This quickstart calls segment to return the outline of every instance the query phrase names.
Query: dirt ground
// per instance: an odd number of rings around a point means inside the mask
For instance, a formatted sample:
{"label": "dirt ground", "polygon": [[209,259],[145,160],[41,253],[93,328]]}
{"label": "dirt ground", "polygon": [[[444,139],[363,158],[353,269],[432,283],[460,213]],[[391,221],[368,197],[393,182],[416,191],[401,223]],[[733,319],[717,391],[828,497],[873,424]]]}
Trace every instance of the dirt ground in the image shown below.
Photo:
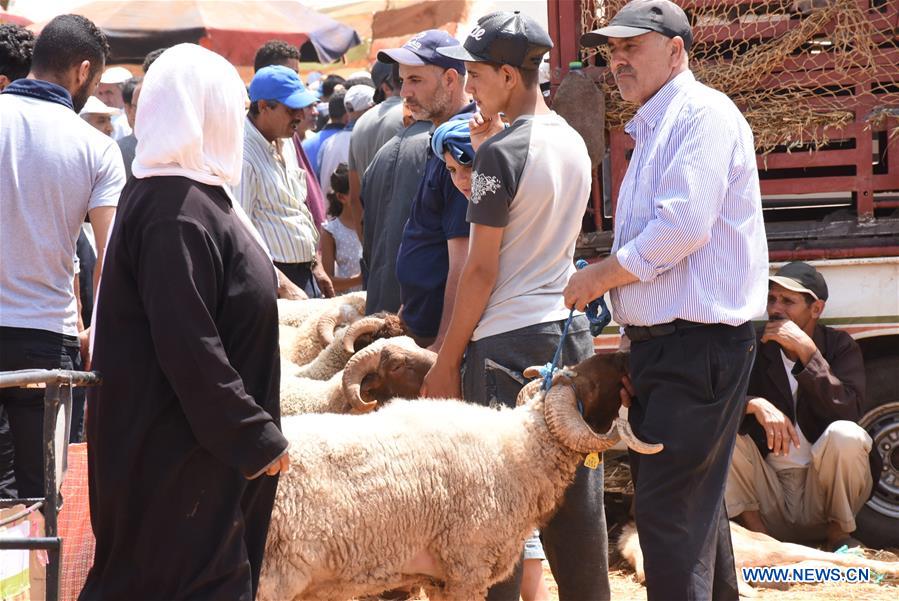
{"label": "dirt ground", "polygon": [[[750,598],[762,601],[841,601],[848,599],[855,601],[899,601],[899,582],[892,582],[888,584],[842,584],[838,583],[816,584],[795,584],[783,590],[760,588],[751,589],[757,594]],[[646,588],[636,581],[631,567],[622,559],[614,545],[610,545],[610,571],[609,576],[612,601],[646,601]],[[552,601],[558,601],[558,591],[547,563],[544,561],[544,576],[550,590]],[[890,549],[895,555],[899,555],[899,549]],[[879,559],[890,560],[888,556],[878,556]]]}
{"label": "dirt ground", "polygon": [[[899,597],[899,584],[845,584],[829,583],[812,585],[804,584],[793,585],[786,590],[766,589],[761,588],[753,589],[755,596],[745,598],[761,601],[842,601],[848,599],[855,601],[896,601]],[[646,588],[634,579],[633,571],[619,561],[613,560],[609,575],[612,601],[646,601]],[[544,576],[548,585],[552,601],[559,601],[558,590],[547,563],[544,561]],[[423,595],[416,601],[427,601],[427,597]]]}
{"label": "dirt ground", "polygon": [[[848,584],[828,583],[826,584],[795,584],[784,590],[759,588],[753,589],[755,596],[746,598],[760,601],[842,601],[848,599],[855,601],[896,601],[899,597],[899,583],[881,584]],[[646,601],[646,588],[635,580],[633,572],[614,550],[611,552],[609,577],[612,601]],[[549,588],[552,601],[559,601],[558,590],[548,565],[544,561],[544,576]],[[418,601],[427,601],[427,597],[422,595]]]}
{"label": "dirt ground", "polygon": [[[787,590],[755,589],[757,595],[751,598],[763,601],[839,601],[850,598],[854,601],[872,601],[876,600],[893,601],[899,598],[899,586],[879,584],[828,584],[794,585]],[[644,601],[646,597],[646,590],[643,585],[636,582],[632,571],[620,568],[609,570],[612,601]],[[553,601],[558,601],[558,591],[546,564],[543,569]]]}

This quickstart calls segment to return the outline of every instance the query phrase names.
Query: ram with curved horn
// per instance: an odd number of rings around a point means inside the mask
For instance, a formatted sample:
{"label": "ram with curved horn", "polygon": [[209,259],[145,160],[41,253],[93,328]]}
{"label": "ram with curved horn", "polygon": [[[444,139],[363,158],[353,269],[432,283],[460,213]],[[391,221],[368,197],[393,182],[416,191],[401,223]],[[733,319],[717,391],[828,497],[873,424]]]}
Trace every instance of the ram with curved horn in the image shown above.
{"label": "ram with curved horn", "polygon": [[341,326],[353,323],[361,316],[351,304],[327,306],[315,315],[309,317],[298,326],[280,324],[281,338],[280,342],[281,350],[281,356],[300,366],[310,363],[334,340],[336,329]]}
{"label": "ram with curved horn", "polygon": [[[612,447],[621,439],[632,449],[643,454],[653,454],[662,450],[662,445],[644,443],[637,438],[626,418],[619,415],[621,406],[619,393],[622,378],[627,374],[628,355],[624,353],[596,354],[574,367],[563,369],[555,374],[550,394],[559,395],[562,402],[576,407],[579,398],[583,404],[585,420],[596,424],[596,431],[586,427],[586,421],[580,420],[583,426],[577,426],[578,439],[569,442],[586,453],[592,452],[587,448],[594,446]],[[530,367],[523,371],[524,377],[535,378],[540,376],[539,367]]]}
{"label": "ram with curved horn", "polygon": [[[607,385],[596,385],[600,376],[585,377],[599,360],[589,360],[560,375],[547,395],[534,382],[521,391],[522,406],[498,410],[449,399],[393,399],[378,411],[363,415],[307,415],[284,417],[281,428],[290,442],[291,470],[280,478],[259,589],[259,599],[344,599],[378,594],[382,591],[411,586],[424,586],[429,599],[466,601],[485,598],[488,587],[507,578],[519,559],[524,539],[554,516],[586,453],[603,451],[616,442],[622,427],[614,425],[620,375]],[[373,387],[385,378],[401,376],[415,370],[405,357],[385,357],[380,345],[395,344],[396,338],[373,343],[353,357],[358,367],[344,371],[347,396],[364,409],[380,399]],[[637,452],[658,452],[662,447],[634,441]],[[584,404],[583,416],[578,410],[576,398]],[[378,363],[377,372],[363,368]]]}
{"label": "ram with curved horn", "polygon": [[411,339],[406,338],[382,339],[350,358],[345,368],[326,380],[311,379],[290,374],[281,376],[281,416],[311,413],[358,413],[370,411],[380,403],[397,396],[417,396],[424,377],[436,358],[436,353],[418,347]]}
{"label": "ram with curved horn", "polygon": [[436,353],[421,348],[409,337],[402,336],[377,340],[354,355],[343,371],[343,384],[344,394],[356,412],[367,412],[395,397],[402,398],[414,398],[418,396],[422,381],[436,359]]}
{"label": "ram with curved horn", "polygon": [[321,380],[329,378],[339,371],[343,369],[350,357],[356,352],[369,345],[376,340],[407,335],[399,319],[395,314],[381,313],[355,321],[346,328],[338,327],[334,330],[333,340],[322,350],[314,360],[300,367],[296,371],[297,376]]}
{"label": "ram with curved horn", "polygon": [[351,354],[371,344],[374,340],[408,335],[408,331],[399,317],[395,314],[384,312],[380,312],[363,318],[352,324],[344,337],[344,349]]}

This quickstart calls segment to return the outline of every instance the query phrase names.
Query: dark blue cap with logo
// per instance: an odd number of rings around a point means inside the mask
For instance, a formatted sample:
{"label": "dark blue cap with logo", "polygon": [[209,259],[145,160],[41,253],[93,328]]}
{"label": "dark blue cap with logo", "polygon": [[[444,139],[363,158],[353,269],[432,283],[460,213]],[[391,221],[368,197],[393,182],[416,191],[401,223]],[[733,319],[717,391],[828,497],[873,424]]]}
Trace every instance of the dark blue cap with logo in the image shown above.
{"label": "dark blue cap with logo", "polygon": [[448,33],[441,30],[431,29],[419,33],[410,38],[401,48],[388,49],[378,52],[377,59],[382,62],[410,66],[433,65],[447,69],[454,68],[457,72],[465,74],[465,67],[463,61],[445,56],[437,52],[438,47],[459,46],[459,42]]}
{"label": "dark blue cap with logo", "polygon": [[689,20],[683,10],[676,4],[668,0],[632,0],[619,10],[606,27],[583,34],[580,39],[581,46],[592,47],[606,44],[609,38],[627,38],[645,34],[654,31],[670,38],[681,37],[687,50],[692,46],[693,38]]}
{"label": "dark blue cap with logo", "polygon": [[477,25],[468,36],[462,46],[437,48],[439,53],[448,57],[471,62],[490,62],[508,65],[529,70],[537,70],[544,56],[553,46],[553,42],[545,30],[532,18],[519,12],[498,11],[481,17]]}
{"label": "dark blue cap with logo", "polygon": [[317,95],[307,90],[296,72],[286,66],[275,65],[262,68],[256,72],[249,86],[249,96],[252,103],[261,100],[271,100],[279,102],[292,109],[297,109],[312,105],[318,102]]}

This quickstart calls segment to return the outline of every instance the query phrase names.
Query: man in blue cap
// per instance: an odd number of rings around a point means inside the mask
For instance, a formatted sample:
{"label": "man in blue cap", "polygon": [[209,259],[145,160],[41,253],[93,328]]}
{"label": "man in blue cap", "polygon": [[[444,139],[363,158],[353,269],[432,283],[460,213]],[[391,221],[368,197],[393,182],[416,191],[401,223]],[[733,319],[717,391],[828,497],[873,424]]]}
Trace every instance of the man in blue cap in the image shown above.
{"label": "man in blue cap", "polygon": [[[423,346],[438,348],[446,330],[452,310],[458,278],[467,255],[469,227],[466,220],[467,200],[454,185],[441,160],[426,147],[427,160],[410,208],[396,260],[396,276],[400,286],[401,318],[416,341]],[[468,119],[474,114],[474,103],[469,103],[464,88],[466,71],[463,61],[445,57],[437,52],[437,48],[460,43],[441,30],[428,30],[415,35],[401,47],[380,52],[377,60],[397,65],[402,83],[400,95],[416,120],[431,122],[433,128],[452,119]],[[363,202],[370,198],[363,189]],[[410,173],[404,177],[416,177]]]}
{"label": "man in blue cap", "polygon": [[268,246],[276,267],[309,297],[334,296],[333,286],[320,264],[317,248],[319,234],[306,203],[306,177],[299,164],[295,148],[290,139],[305,117],[303,109],[319,101],[317,96],[305,88],[296,71],[284,66],[275,65],[259,69],[249,87],[250,107],[244,135],[243,169],[240,185],[235,191],[237,198]]}

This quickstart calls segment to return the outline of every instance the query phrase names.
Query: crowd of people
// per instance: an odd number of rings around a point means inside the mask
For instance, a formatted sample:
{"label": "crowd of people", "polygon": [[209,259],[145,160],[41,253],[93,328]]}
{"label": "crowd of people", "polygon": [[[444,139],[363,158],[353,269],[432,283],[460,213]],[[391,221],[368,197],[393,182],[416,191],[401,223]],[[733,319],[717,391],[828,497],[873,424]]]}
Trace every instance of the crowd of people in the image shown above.
{"label": "crowd of people", "polygon": [[[666,449],[658,455],[630,456],[636,492],[635,510],[650,598],[738,598],[727,518],[786,539],[821,535],[832,545],[853,544],[854,517],[871,491],[870,438],[856,424],[865,387],[860,351],[851,338],[817,323],[829,293],[821,275],[804,263],[789,264],[770,279],[752,132],[730,99],[696,81],[689,68],[690,26],[684,11],[668,0],[632,0],[604,28],[582,36],[582,46],[608,45],[611,69],[622,97],[640,108],[625,130],[637,141],[617,202],[614,248],[610,257],[576,272],[573,255],[592,181],[590,158],[581,136],[547,106],[539,75],[553,41],[538,23],[520,13],[492,12],[461,43],[442,30],[422,31],[397,48],[382,50],[370,72],[301,78],[299,49],[276,39],[259,48],[248,86],[225,59],[195,44],[182,44],[148,54],[141,78],[122,67],[105,68],[110,52],[105,35],[85,17],[64,14],[47,23],[38,38],[16,25],[0,28],[0,193],[2,200],[0,291],[0,368],[97,369],[104,378],[74,422],[72,440],[88,439],[92,523],[97,542],[95,562],[80,598],[254,598],[279,473],[291,467],[280,426],[277,298],[307,299],[366,289],[366,312],[395,311],[416,343],[438,353],[420,393],[492,406],[514,406],[527,366],[545,364],[561,345],[560,364],[575,365],[595,352],[584,306],[607,293],[630,348],[630,373],[621,386],[635,434]],[[547,599],[539,561],[548,558],[562,600],[610,598],[602,471],[581,466],[560,510],[525,544],[517,571],[489,591],[489,600]],[[25,389],[0,391],[0,496],[42,497],[42,392]],[[750,321],[766,311],[771,321],[757,333]]]}

